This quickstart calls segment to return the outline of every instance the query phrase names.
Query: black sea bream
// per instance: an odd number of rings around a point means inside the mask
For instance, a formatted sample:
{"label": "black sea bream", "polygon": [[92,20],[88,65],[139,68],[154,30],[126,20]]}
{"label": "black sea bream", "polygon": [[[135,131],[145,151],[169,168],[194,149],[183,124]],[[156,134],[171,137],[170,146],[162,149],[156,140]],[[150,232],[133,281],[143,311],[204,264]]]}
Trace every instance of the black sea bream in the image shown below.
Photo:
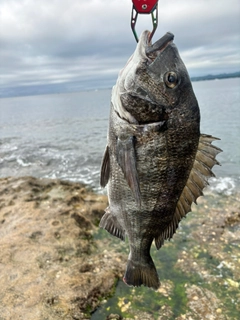
{"label": "black sea bream", "polygon": [[202,194],[202,190],[207,184],[207,179],[213,175],[211,168],[218,163],[215,157],[221,150],[210,143],[217,139],[209,135],[200,134],[200,114],[198,104],[192,88],[188,73],[173,42],[174,34],[168,33],[152,45],[149,41],[150,32],[144,31],[141,36],[134,53],[119,75],[117,82],[112,91],[111,107],[107,146],[102,163],[101,172],[101,187],[107,186],[109,205],[99,225],[113,235],[123,240],[128,236],[130,249],[124,280],[126,284],[136,286],[143,285],[157,289],[160,284],[154,263],[150,255],[150,249],[153,239],[158,250],[163,244],[165,239],[171,239],[177,228],[180,221],[191,209],[191,205]]}

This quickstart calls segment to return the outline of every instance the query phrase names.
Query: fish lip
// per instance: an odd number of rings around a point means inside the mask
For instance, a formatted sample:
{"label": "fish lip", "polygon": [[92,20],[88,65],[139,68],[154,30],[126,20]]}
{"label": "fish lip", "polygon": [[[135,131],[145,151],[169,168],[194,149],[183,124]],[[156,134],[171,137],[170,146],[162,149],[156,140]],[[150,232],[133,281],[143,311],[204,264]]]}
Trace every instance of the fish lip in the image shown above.
{"label": "fish lip", "polygon": [[158,56],[161,52],[163,52],[170,43],[172,43],[174,36],[171,32],[168,32],[153,44],[152,45],[150,37],[151,35],[150,31],[147,35],[146,42],[146,46],[145,51],[147,56],[151,58]]}

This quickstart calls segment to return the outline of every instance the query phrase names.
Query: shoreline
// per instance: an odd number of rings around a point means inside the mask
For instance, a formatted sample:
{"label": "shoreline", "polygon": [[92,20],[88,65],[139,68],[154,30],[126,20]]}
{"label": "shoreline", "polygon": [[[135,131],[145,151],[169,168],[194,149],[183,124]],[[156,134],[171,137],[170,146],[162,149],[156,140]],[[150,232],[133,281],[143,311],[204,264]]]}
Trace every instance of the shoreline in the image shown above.
{"label": "shoreline", "polygon": [[[127,259],[126,244],[108,235],[105,231],[99,230],[98,224],[107,206],[107,195],[94,193],[87,185],[55,179],[40,179],[32,177],[9,177],[0,179],[0,315],[3,320],[14,319],[81,319],[105,319],[114,313],[116,319],[127,319],[127,314],[139,318],[139,307],[135,307],[140,300],[144,301],[149,294],[157,298],[156,304],[161,309],[153,314],[146,304],[141,314],[146,319],[190,319],[199,319],[210,315],[214,319],[235,319],[228,316],[233,307],[228,309],[227,303],[215,287],[216,282],[229,295],[235,294],[236,311],[240,303],[240,294],[236,294],[240,287],[240,193],[233,196],[207,194],[199,199],[199,203],[181,224],[172,241],[166,242],[160,251],[154,250],[155,259],[160,259],[173,252],[176,260],[169,272],[169,266],[160,261],[159,265],[161,286],[157,293],[145,288],[131,288],[124,286],[125,301],[121,296],[121,291],[114,295],[115,290],[122,286],[121,281]],[[178,296],[174,288],[177,284],[174,280],[175,270],[183,275],[180,281],[184,293],[180,292]],[[179,299],[183,294],[185,303],[177,312],[170,302]],[[191,284],[185,274],[198,275],[203,283],[202,288],[197,281]],[[211,269],[213,261],[217,270],[227,274],[226,278],[222,278]],[[108,301],[114,301],[115,305],[108,305]],[[169,278],[166,272],[173,273]],[[186,284],[181,283],[186,277]]]}

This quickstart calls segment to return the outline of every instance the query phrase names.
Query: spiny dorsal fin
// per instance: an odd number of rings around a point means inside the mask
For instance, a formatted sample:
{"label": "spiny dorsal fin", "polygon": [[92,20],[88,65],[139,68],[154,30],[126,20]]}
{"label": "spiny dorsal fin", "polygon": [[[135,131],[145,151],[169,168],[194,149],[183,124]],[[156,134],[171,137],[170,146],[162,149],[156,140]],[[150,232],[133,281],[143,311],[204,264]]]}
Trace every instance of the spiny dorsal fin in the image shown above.
{"label": "spiny dorsal fin", "polygon": [[214,165],[219,163],[215,158],[217,154],[221,152],[222,150],[215,146],[211,144],[211,142],[219,139],[209,135],[201,134],[199,141],[198,148],[194,162],[186,184],[178,201],[172,221],[159,237],[155,238],[155,243],[158,250],[161,247],[166,239],[170,239],[176,231],[178,225],[182,218],[186,216],[187,213],[191,211],[191,206],[194,201],[196,203],[197,198],[203,194],[202,192],[203,188],[207,186],[209,178],[214,176],[214,174],[211,170]]}

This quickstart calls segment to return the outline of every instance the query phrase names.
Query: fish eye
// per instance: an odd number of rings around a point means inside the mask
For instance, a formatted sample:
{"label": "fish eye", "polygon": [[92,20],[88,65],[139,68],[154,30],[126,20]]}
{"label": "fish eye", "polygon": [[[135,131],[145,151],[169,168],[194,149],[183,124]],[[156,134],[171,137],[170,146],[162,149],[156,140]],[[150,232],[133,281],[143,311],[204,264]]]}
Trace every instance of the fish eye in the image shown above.
{"label": "fish eye", "polygon": [[166,87],[173,88],[178,84],[178,77],[176,73],[174,72],[167,72],[164,77],[165,84],[168,86]]}

